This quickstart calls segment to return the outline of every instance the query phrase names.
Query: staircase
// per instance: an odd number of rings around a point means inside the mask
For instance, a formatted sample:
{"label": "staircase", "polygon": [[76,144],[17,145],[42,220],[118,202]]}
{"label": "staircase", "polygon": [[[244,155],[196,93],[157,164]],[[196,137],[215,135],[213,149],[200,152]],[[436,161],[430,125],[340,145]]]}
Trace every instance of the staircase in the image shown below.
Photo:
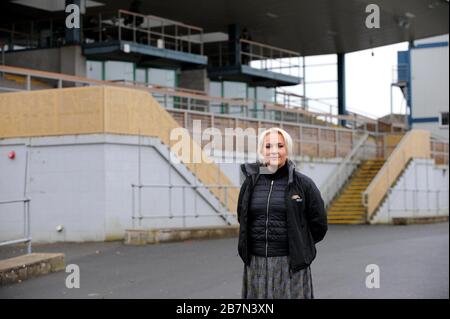
{"label": "staircase", "polygon": [[362,194],[383,165],[385,161],[384,159],[372,159],[363,161],[362,163],[343,188],[342,192],[337,196],[331,204],[328,210],[328,222],[331,224],[362,224],[366,223],[366,210],[362,203]]}

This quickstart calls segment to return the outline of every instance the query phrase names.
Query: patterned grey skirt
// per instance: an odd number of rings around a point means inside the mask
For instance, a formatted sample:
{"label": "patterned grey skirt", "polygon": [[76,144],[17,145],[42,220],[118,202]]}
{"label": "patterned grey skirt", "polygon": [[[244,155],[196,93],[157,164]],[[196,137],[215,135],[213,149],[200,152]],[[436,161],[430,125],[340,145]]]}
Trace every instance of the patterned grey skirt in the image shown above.
{"label": "patterned grey skirt", "polygon": [[289,256],[271,257],[264,257],[251,255],[250,266],[244,265],[242,292],[242,299],[314,299],[313,293],[312,280],[310,267],[295,272],[291,272],[289,266]]}

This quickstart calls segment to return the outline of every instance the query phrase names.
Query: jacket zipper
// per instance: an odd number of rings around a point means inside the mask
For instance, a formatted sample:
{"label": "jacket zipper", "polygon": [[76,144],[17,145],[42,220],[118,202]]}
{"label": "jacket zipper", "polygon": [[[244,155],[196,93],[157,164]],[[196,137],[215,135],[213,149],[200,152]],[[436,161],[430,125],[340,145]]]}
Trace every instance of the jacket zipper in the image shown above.
{"label": "jacket zipper", "polygon": [[266,210],[266,259],[268,256],[268,228],[269,210],[269,203],[271,195],[273,185],[274,181],[272,179],[268,196]]}

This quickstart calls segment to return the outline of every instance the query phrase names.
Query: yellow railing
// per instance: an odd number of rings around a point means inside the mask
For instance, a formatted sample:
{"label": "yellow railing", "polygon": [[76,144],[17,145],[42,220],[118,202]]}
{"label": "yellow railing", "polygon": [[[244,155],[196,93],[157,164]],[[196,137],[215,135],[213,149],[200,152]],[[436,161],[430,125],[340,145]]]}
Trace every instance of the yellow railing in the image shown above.
{"label": "yellow railing", "polygon": [[399,177],[410,159],[415,158],[430,158],[431,154],[430,149],[430,132],[422,130],[412,130],[407,133],[390,155],[385,163],[363,194],[363,203],[367,210],[367,220],[369,220],[378,208],[387,194],[389,189]]}

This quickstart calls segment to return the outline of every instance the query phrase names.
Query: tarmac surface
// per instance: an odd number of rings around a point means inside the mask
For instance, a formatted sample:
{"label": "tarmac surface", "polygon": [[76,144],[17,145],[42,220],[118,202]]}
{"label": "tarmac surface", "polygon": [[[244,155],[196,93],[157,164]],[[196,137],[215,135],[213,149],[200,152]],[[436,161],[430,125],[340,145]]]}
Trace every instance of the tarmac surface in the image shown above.
{"label": "tarmac surface", "polygon": [[[61,252],[66,254],[66,264],[77,264],[80,270],[80,288],[66,288],[66,278],[70,274],[62,271],[0,288],[0,298],[143,298],[240,299],[243,264],[237,253],[237,238],[212,239],[142,246],[125,246],[122,242],[37,244],[33,246],[33,252]],[[359,298],[449,298],[449,223],[401,226],[387,225],[330,225],[325,239],[317,245],[318,255],[311,266],[315,298]],[[374,275],[365,269],[369,264],[376,264],[379,269],[379,288],[366,288],[366,277]],[[25,253],[24,245],[0,248],[0,260]]]}

